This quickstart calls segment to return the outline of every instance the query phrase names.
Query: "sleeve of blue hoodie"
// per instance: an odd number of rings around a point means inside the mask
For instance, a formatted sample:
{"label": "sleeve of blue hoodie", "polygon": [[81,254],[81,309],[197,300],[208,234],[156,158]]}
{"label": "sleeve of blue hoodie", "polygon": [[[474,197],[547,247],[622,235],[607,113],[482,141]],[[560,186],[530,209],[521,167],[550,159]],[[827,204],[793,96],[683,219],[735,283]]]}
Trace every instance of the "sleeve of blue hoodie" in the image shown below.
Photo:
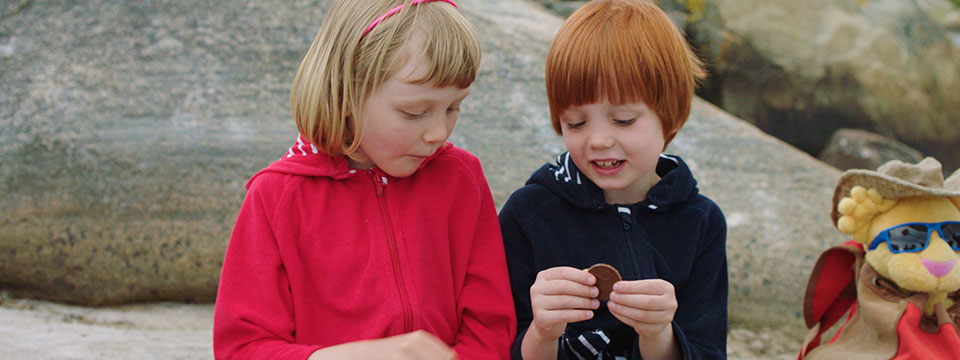
{"label": "sleeve of blue hoodie", "polygon": [[[517,331],[515,340],[511,349],[511,359],[522,359],[521,350],[522,341],[533,318],[530,297],[530,287],[536,276],[536,270],[532,262],[533,258],[532,247],[528,236],[525,232],[522,223],[521,214],[530,214],[530,209],[517,209],[531,206],[529,199],[520,200],[528,187],[524,187],[514,193],[502,208],[499,215],[510,279],[510,283],[517,317]],[[558,349],[558,359],[566,359],[562,349]]]}
{"label": "sleeve of blue hoodie", "polygon": [[[704,359],[726,359],[727,315],[728,283],[725,245],[726,239],[726,222],[719,208],[708,201],[711,205],[706,217],[705,231],[701,237],[694,262],[691,267],[688,279],[682,284],[675,284],[678,307],[672,324],[677,342],[681,349],[683,360]],[[643,359],[635,342],[632,359]]]}

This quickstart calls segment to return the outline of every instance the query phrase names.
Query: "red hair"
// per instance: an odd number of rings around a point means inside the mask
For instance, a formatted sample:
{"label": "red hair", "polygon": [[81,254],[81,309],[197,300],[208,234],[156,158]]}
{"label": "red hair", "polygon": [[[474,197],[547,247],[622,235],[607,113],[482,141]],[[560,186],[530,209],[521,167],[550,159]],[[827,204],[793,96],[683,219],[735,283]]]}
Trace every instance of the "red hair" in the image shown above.
{"label": "red hair", "polygon": [[546,83],[553,127],[557,134],[562,134],[558,116],[569,107],[600,102],[605,96],[612,104],[622,104],[642,101],[656,113],[663,123],[665,146],[671,141],[687,119],[697,82],[706,75],[701,63],[691,49],[678,29],[658,6],[648,0],[593,0],[574,12],[559,29],[550,48],[546,65]]}

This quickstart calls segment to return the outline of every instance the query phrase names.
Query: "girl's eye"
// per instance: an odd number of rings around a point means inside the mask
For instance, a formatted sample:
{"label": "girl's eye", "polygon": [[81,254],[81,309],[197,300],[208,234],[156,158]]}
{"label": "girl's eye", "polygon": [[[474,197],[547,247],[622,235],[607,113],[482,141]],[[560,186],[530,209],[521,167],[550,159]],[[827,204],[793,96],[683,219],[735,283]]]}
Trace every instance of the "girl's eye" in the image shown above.
{"label": "girl's eye", "polygon": [[614,119],[614,123],[615,122],[619,125],[629,125],[636,121],[636,118],[633,118],[629,119],[622,120],[618,119]]}
{"label": "girl's eye", "polygon": [[458,107],[452,107],[447,109],[447,113],[456,113],[460,111],[460,108]]}
{"label": "girl's eye", "polygon": [[407,119],[418,119],[422,117],[427,113],[425,112],[417,113],[413,113],[406,111],[402,111],[401,109],[401,111]]}

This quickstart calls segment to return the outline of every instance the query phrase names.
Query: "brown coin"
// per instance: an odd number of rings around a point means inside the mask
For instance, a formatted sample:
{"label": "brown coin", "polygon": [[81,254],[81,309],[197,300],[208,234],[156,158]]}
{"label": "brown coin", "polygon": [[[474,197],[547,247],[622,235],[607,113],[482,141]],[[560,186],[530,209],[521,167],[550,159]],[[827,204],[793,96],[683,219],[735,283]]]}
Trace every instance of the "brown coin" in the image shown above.
{"label": "brown coin", "polygon": [[617,270],[610,265],[602,263],[597,263],[586,270],[594,275],[597,279],[596,285],[599,290],[598,300],[609,300],[609,296],[613,289],[613,284],[621,280],[621,276]]}

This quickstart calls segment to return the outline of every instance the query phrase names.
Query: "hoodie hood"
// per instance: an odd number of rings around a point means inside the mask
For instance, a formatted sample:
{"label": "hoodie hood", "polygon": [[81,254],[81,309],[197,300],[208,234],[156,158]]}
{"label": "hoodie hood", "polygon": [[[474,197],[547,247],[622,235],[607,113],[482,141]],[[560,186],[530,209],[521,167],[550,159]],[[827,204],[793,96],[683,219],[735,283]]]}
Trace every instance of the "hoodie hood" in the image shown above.
{"label": "hoodie hood", "polygon": [[[570,156],[568,151],[557,157],[556,164],[545,164],[528,179],[527,184],[538,184],[544,186],[562,199],[581,208],[596,210],[602,210],[612,206],[605,202],[602,190],[579,170]],[[673,205],[688,201],[698,194],[697,184],[685,162],[678,156],[673,155],[661,154],[655,171],[662,179],[648,191],[646,199],[638,204],[655,211],[666,211]],[[635,205],[633,204],[619,204],[623,205]]]}
{"label": "hoodie hood", "polygon": [[[257,173],[249,179],[245,186],[249,189],[250,184],[260,175],[271,172],[290,175],[321,177],[328,177],[339,180],[348,178],[363,172],[364,169],[354,169],[350,167],[346,156],[331,156],[321,151],[302,136],[298,134],[296,141],[281,158]],[[424,160],[418,168],[418,170],[451,147],[451,143],[446,143],[433,154]],[[384,173],[380,175],[390,177]],[[383,172],[378,169],[374,171]]]}

